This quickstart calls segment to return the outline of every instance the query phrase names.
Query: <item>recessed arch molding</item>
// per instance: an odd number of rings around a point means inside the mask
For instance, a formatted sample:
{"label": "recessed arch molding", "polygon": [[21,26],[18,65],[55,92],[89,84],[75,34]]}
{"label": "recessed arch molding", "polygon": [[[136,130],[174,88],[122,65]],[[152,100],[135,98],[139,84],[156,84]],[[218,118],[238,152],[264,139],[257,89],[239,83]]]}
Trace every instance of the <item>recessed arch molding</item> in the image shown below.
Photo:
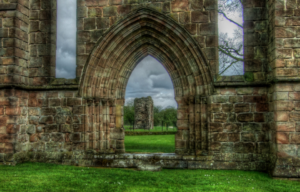
{"label": "recessed arch molding", "polygon": [[[178,104],[178,130],[175,141],[177,153],[195,153],[200,151],[207,150],[208,135],[206,117],[206,107],[205,98],[212,93],[212,73],[202,52],[198,44],[185,28],[184,28],[171,18],[161,13],[149,8],[140,8],[131,12],[125,17],[112,26],[98,42],[83,69],[80,80],[79,95],[89,100],[86,111],[94,111],[94,107],[102,100],[101,105],[114,109],[107,122],[110,126],[110,136],[105,139],[107,143],[105,148],[109,149],[109,143],[121,143],[124,139],[124,134],[122,129],[122,115],[120,115],[124,104],[125,91],[128,80],[135,66],[145,57],[150,55],[160,61],[170,75],[175,91],[175,98]],[[119,152],[124,151],[124,145],[121,145],[115,149]],[[87,114],[88,117],[93,114]]]}

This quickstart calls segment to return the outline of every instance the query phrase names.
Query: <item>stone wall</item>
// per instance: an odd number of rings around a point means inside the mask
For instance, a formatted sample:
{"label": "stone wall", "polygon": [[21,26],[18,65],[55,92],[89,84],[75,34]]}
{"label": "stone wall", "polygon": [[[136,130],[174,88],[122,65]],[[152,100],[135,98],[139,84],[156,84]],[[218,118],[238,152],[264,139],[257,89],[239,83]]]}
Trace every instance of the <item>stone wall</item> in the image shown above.
{"label": "stone wall", "polygon": [[5,154],[10,157],[17,152],[16,145],[19,141],[18,136],[22,127],[26,127],[27,121],[27,114],[28,92],[26,91],[11,89],[1,89],[0,94],[0,153]]}
{"label": "stone wall", "polygon": [[220,88],[216,89],[215,95],[210,97],[210,125],[209,146],[212,153],[226,159],[231,157],[234,162],[234,157],[244,156],[248,157],[250,162],[252,158],[261,160],[265,167],[269,159],[269,154],[270,148],[269,139],[270,135],[269,122],[269,114],[268,91],[267,87],[248,87],[246,88]]}
{"label": "stone wall", "polygon": [[[0,162],[11,163],[27,160],[89,166],[136,167],[140,162],[153,163],[164,162],[164,168],[236,169],[269,171],[273,177],[300,178],[299,97],[299,25],[299,10],[300,0],[244,0],[244,31],[245,75],[241,76],[220,77],[216,76],[218,59],[217,48],[218,44],[217,29],[217,0],[167,0],[163,1],[123,0],[78,0],[77,73],[77,78],[72,80],[55,79],[56,0],[0,0]],[[137,63],[147,55],[151,55],[160,61],[169,73],[174,85],[175,97],[178,104],[178,129],[175,139],[176,155],[167,155],[162,157],[125,154],[123,120],[123,109],[126,86],[130,75]]]}
{"label": "stone wall", "polygon": [[217,27],[217,0],[163,0],[159,1],[153,0],[149,1],[137,0],[78,0],[78,37],[77,41],[78,45],[77,70],[77,77],[81,76],[81,70],[85,64],[98,39],[102,37],[105,32],[119,20],[125,17],[129,13],[134,10],[143,7],[148,7],[156,10],[170,17],[186,29],[195,39],[199,44],[205,53],[211,68],[215,71],[217,63],[217,49],[218,44]]}
{"label": "stone wall", "polygon": [[272,114],[272,118],[270,124],[272,136],[271,145],[271,149],[270,151],[273,156],[272,163],[275,168],[272,173],[275,177],[284,177],[288,175],[290,177],[297,177],[299,173],[299,165],[300,150],[299,146],[300,142],[300,123],[299,125],[300,117],[300,83],[279,83],[269,88],[270,102],[270,113]]}
{"label": "stone wall", "polygon": [[29,55],[28,35],[29,21],[28,1],[10,1],[14,3],[4,3],[4,2],[0,4],[1,22],[1,56],[0,54],[1,61],[0,74],[1,84],[27,84],[28,80],[28,76],[27,63]]}
{"label": "stone wall", "polygon": [[272,165],[271,174],[275,177],[300,177],[299,158],[300,158],[299,145],[299,130],[298,126],[299,118],[298,106],[299,96],[299,52],[299,8],[300,0],[290,0],[284,1],[274,0],[268,0],[269,12],[269,51],[269,76],[271,79],[272,84],[269,89],[270,112],[272,115],[270,125],[272,136],[270,153],[272,156]]}
{"label": "stone wall", "polygon": [[150,97],[142,98],[136,98],[134,101],[135,116],[134,129],[153,129],[154,119],[154,106],[152,98],[149,96]]}

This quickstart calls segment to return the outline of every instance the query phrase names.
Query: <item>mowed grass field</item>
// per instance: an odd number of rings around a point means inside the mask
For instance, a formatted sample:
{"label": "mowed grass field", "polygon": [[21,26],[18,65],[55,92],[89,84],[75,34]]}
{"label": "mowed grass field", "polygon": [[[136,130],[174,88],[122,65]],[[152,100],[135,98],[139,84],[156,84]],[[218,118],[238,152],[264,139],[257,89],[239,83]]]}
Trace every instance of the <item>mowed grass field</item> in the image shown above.
{"label": "mowed grass field", "polygon": [[134,126],[124,125],[125,131],[129,131],[144,132],[160,132],[169,131],[173,132],[178,130],[177,129],[176,127],[170,128],[163,127],[159,126],[154,126],[153,129],[134,129],[133,131],[132,127]]}
{"label": "mowed grass field", "polygon": [[164,153],[174,153],[175,151],[175,135],[139,135],[137,136],[125,136],[125,148],[126,152],[134,152],[153,153],[161,152]]}
{"label": "mowed grass field", "polygon": [[273,180],[265,173],[245,171],[198,170],[170,170],[164,169],[160,172],[142,172],[131,169],[113,169],[95,168],[68,166],[40,163],[25,163],[14,166],[0,166],[0,191],[3,192],[92,192],[176,192],[231,192],[299,192],[300,186],[300,182],[294,181],[289,181]]}

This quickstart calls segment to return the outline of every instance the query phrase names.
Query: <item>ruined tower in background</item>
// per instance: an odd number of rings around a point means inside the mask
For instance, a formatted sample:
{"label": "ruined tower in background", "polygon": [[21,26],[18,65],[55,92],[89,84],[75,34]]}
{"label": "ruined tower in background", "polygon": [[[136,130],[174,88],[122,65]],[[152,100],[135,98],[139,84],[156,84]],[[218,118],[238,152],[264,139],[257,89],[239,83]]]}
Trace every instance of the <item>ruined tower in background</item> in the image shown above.
{"label": "ruined tower in background", "polygon": [[153,122],[154,118],[153,109],[153,101],[151,97],[149,96],[145,98],[137,98],[134,100],[135,116],[134,128],[137,129],[153,129]]}

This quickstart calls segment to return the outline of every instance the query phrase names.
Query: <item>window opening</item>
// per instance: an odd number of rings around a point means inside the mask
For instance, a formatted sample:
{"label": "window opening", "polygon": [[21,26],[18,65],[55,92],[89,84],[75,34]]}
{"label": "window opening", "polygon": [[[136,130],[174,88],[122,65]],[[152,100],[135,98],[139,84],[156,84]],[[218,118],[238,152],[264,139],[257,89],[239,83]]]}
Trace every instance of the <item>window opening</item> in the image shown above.
{"label": "window opening", "polygon": [[244,75],[244,41],[243,18],[243,8],[241,0],[218,0],[218,18],[219,40],[219,75],[225,76],[240,75]]}
{"label": "window opening", "polygon": [[[174,88],[170,76],[162,64],[152,57],[148,56],[138,63],[138,64],[133,71],[128,81],[126,89],[124,112],[124,127],[127,134],[125,134],[125,146],[126,152],[152,152],[150,153],[158,152],[171,153],[175,152],[175,133],[177,132],[176,121],[177,123],[177,104],[174,98]],[[161,134],[157,135],[147,135],[146,132],[169,132],[174,134],[164,135]],[[150,96],[153,101],[153,107],[152,109],[147,99],[145,99]],[[149,118],[153,118],[153,128],[148,126]],[[131,136],[132,134],[136,134],[136,132],[144,132],[143,135],[139,135]],[[144,97],[144,100],[138,99]],[[148,111],[150,108],[151,112]]]}
{"label": "window opening", "polygon": [[76,21],[77,0],[57,0],[57,28],[56,51],[56,78],[64,78],[71,79],[76,77],[76,34],[77,30]]}

